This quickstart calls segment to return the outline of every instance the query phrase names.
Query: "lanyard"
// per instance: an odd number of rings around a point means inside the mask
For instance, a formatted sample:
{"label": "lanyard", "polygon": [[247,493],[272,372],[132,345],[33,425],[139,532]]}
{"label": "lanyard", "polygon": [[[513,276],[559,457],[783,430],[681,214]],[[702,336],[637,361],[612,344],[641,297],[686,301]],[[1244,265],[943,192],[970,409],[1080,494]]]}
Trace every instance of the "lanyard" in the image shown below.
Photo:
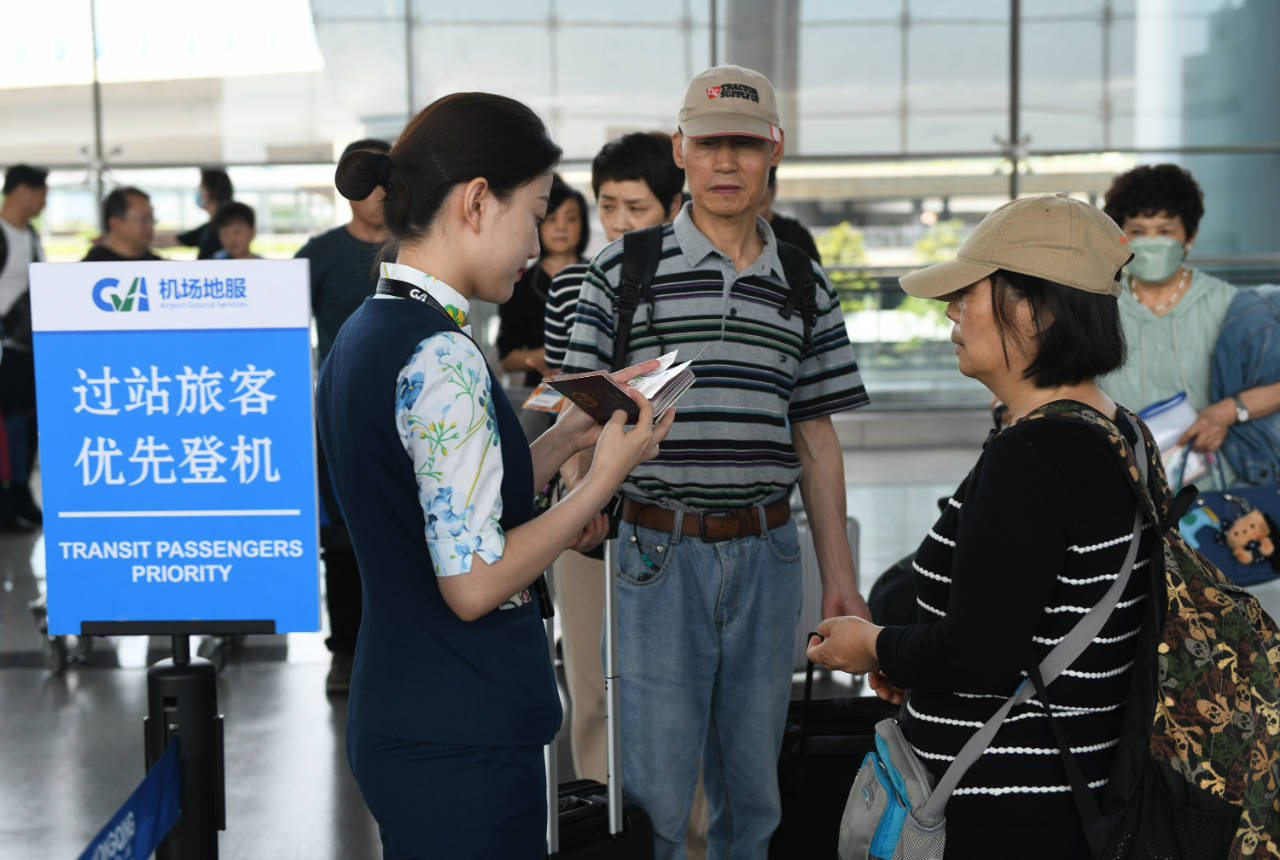
{"label": "lanyard", "polygon": [[416,286],[404,281],[382,277],[378,282],[376,294],[392,296],[414,300],[424,304],[451,320],[452,318],[445,308],[422,287]]}

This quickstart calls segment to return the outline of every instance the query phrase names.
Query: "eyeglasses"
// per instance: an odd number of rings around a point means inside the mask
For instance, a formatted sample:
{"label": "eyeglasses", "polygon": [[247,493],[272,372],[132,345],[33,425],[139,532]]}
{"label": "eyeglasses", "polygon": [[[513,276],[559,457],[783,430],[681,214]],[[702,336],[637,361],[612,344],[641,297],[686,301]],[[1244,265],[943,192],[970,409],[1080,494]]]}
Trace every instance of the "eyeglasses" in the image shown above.
{"label": "eyeglasses", "polygon": [[129,220],[138,222],[144,224],[154,224],[157,220],[151,215],[143,215],[139,216],[130,214],[131,215],[124,216],[124,220]]}

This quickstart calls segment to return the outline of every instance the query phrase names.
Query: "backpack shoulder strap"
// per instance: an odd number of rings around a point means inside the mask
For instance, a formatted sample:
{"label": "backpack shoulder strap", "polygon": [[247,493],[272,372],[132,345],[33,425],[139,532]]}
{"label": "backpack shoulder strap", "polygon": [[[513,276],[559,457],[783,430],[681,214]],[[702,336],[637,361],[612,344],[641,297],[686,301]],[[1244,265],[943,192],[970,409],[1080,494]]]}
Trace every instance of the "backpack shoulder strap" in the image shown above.
{"label": "backpack shoulder strap", "polygon": [[8,244],[6,232],[0,227],[0,270],[2,272],[7,262],[8,248]]}
{"label": "backpack shoulder strap", "polygon": [[800,311],[804,331],[801,351],[807,350],[811,342],[813,329],[816,324],[818,313],[816,298],[816,284],[812,266],[812,261],[803,250],[787,242],[779,241],[777,249],[789,289],[788,296],[779,312],[784,318],[789,320],[793,311]]}
{"label": "backpack shoulder strap", "polygon": [[[1118,405],[1118,422],[1113,422],[1094,410],[1074,401],[1056,401],[1032,411],[1023,420],[1055,419],[1072,421],[1090,426],[1105,438],[1148,520],[1156,525],[1160,535],[1177,526],[1179,519],[1190,509],[1198,492],[1194,486],[1185,487],[1175,495],[1170,489],[1158,448],[1146,425],[1135,414]],[[1127,423],[1142,437],[1146,452],[1146,469],[1141,469],[1133,449],[1118,427],[1118,423]]]}
{"label": "backpack shoulder strap", "polygon": [[624,234],[622,268],[619,287],[615,297],[615,331],[612,367],[615,371],[624,367],[636,308],[642,298],[653,302],[651,285],[661,259],[663,232],[663,224],[634,231]]}

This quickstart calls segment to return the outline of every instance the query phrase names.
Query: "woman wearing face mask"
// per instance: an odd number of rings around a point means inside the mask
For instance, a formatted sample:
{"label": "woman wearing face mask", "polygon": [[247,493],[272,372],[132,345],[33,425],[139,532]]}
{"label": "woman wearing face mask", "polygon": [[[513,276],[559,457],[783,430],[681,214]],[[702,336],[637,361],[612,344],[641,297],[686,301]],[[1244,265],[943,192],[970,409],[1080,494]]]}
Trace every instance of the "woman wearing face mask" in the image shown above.
{"label": "woman wearing face mask", "polygon": [[[1176,165],[1140,166],[1116,177],[1105,196],[1104,211],[1123,229],[1135,256],[1127,268],[1119,308],[1130,357],[1120,369],[1099,379],[1104,390],[1117,401],[1137,410],[1184,392],[1198,416],[1179,441],[1209,453],[1220,450],[1232,426],[1266,416],[1280,410],[1280,385],[1267,385],[1212,395],[1211,374],[1214,349],[1238,290],[1228,283],[1186,265],[1185,258],[1192,247],[1204,209],[1201,189],[1189,173]],[[1215,471],[1195,480],[1201,490],[1217,484],[1219,475]],[[1237,480],[1225,458],[1219,458],[1228,487]]]}

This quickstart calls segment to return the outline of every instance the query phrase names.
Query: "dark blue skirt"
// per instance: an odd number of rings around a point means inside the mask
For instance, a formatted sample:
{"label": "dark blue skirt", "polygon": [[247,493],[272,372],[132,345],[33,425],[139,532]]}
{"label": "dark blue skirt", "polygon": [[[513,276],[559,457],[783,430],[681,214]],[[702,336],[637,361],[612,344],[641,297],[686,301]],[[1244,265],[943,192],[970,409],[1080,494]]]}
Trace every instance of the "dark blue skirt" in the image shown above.
{"label": "dark blue skirt", "polygon": [[362,730],[348,719],[346,734],[348,760],[364,799],[379,827],[385,860],[406,860],[471,857],[475,860],[541,860],[545,857],[546,789],[542,747],[487,747],[429,743],[388,737]]}

